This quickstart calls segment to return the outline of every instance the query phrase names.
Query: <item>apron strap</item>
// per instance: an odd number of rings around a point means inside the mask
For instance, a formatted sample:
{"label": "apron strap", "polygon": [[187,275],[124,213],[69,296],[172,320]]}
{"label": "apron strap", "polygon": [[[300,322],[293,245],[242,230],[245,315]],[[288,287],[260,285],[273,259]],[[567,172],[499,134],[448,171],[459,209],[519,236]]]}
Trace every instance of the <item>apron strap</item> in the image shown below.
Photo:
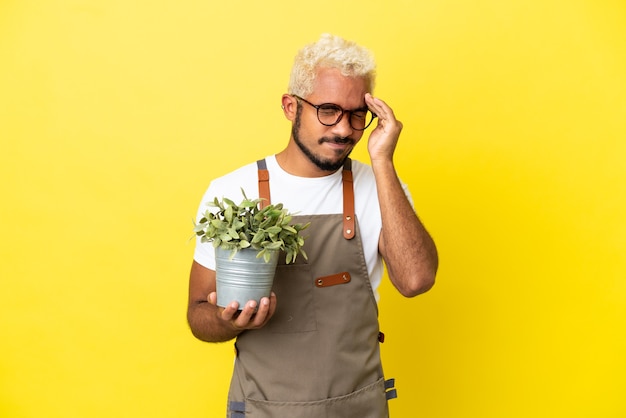
{"label": "apron strap", "polygon": [[342,173],[343,183],[343,234],[345,239],[349,240],[355,237],[355,213],[354,200],[353,177],[351,167],[351,159],[347,158],[344,164]]}
{"label": "apron strap", "polygon": [[257,161],[258,173],[258,180],[259,198],[263,199],[260,203],[260,209],[262,209],[269,205],[271,201],[270,197],[269,178],[269,172],[267,169],[265,158]]}
{"label": "apron strap", "polygon": [[227,418],[245,418],[245,413],[246,411],[245,406],[245,402],[241,402],[231,401],[229,403],[229,410],[230,414]]}
{"label": "apron strap", "polygon": [[[342,174],[343,194],[343,235],[345,239],[349,240],[355,237],[355,211],[354,198],[353,177],[351,167],[351,159],[348,157],[344,163]],[[259,207],[262,209],[271,203],[269,180],[269,174],[265,159],[257,160],[258,174],[258,182],[259,196],[262,200]]]}
{"label": "apron strap", "polygon": [[384,384],[385,388],[385,395],[387,400],[393,399],[397,398],[397,391],[395,388],[395,379],[391,379],[385,380]]}

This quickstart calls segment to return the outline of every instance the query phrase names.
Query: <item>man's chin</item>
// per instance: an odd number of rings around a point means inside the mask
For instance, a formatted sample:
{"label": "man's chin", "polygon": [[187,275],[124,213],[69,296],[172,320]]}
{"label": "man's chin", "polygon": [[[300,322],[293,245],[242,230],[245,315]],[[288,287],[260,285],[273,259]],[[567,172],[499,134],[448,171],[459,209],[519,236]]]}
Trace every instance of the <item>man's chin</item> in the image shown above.
{"label": "man's chin", "polygon": [[325,171],[330,172],[334,172],[343,167],[344,163],[348,157],[347,155],[345,156],[342,155],[340,158],[328,159],[317,159],[314,161],[312,161],[317,167]]}

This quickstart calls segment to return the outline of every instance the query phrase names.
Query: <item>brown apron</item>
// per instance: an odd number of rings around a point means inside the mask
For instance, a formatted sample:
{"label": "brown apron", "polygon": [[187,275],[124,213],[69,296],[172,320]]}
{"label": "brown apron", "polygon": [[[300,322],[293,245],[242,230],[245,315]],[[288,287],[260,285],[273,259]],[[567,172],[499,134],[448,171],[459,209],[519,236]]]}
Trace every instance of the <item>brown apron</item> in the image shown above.
{"label": "brown apron", "polygon": [[[312,222],[306,233],[305,249],[308,256],[308,262],[300,255],[295,264],[284,265],[284,257],[279,262],[273,286],[278,302],[275,314],[263,329],[244,332],[238,336],[235,344],[237,356],[229,393],[228,418],[250,417],[285,418],[337,418],[342,417],[377,418],[388,417],[387,400],[396,396],[393,380],[385,381],[380,360],[377,304],[371,287],[354,212],[354,196],[350,163],[348,159],[343,171],[344,197],[344,214],[294,216],[294,222]],[[269,200],[269,177],[263,159],[259,163],[259,189],[261,196]]]}

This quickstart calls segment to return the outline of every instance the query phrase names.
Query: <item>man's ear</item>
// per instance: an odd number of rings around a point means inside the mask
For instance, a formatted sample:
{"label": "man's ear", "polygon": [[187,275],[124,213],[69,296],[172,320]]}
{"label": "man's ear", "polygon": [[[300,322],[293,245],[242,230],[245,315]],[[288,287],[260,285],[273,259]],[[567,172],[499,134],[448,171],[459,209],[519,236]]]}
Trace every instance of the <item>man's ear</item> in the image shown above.
{"label": "man's ear", "polygon": [[293,96],[289,94],[284,94],[282,97],[282,108],[285,116],[288,120],[293,121],[295,120],[297,111],[297,99]]}

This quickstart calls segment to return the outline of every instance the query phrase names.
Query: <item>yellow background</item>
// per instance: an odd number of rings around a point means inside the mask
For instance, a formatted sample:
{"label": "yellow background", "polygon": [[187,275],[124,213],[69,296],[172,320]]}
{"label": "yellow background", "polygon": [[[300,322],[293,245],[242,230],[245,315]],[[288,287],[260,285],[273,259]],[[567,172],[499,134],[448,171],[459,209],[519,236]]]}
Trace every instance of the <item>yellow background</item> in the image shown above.
{"label": "yellow background", "polygon": [[[623,0],[333,1],[249,1],[3,0],[0,4],[0,256],[0,417],[222,417],[232,361],[232,344],[210,345],[193,340],[185,321],[187,276],[192,256],[191,221],[209,179],[285,146],[290,128],[279,106],[295,51],[324,32],[333,32],[371,47],[379,63],[378,95],[389,103],[405,126],[396,160],[402,178],[411,187],[419,213],[439,245],[441,264],[437,286],[428,294],[406,301],[383,285],[380,318],[388,339],[383,346],[386,375],[396,377],[400,398],[390,403],[394,417],[626,417],[626,4]],[[366,160],[365,145],[360,145],[354,156]]]}

